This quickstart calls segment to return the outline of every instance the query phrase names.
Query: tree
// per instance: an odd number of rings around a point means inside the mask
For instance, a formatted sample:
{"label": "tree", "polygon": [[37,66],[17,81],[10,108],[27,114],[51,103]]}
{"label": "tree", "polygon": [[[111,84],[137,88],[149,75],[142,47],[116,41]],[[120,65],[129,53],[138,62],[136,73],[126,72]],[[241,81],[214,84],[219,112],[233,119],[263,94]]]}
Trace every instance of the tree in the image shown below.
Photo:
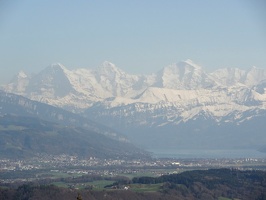
{"label": "tree", "polygon": [[77,199],[78,200],[82,200],[82,198],[80,194],[78,194]]}

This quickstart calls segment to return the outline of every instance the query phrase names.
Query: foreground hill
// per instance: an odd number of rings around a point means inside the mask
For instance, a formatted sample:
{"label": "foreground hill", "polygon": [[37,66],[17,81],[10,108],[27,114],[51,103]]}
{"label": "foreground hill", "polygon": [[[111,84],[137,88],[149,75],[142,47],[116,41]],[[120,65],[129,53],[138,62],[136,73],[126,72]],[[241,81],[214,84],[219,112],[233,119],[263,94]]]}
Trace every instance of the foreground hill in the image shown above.
{"label": "foreground hill", "polygon": [[146,155],[146,153],[133,145],[122,135],[104,126],[87,119],[80,116],[58,108],[38,102],[32,101],[26,98],[16,95],[4,92],[0,92],[0,135],[1,139],[0,144],[0,157],[17,158],[25,158],[40,154],[50,154],[54,155],[63,154],[75,155],[83,157],[97,157],[101,158],[124,157],[141,157]]}
{"label": "foreground hill", "polygon": [[[23,185],[15,189],[4,189],[0,188],[0,199],[10,200],[17,199],[32,199],[45,200],[47,199],[54,200],[58,199],[71,200],[77,199],[77,195],[83,199],[97,200],[101,199],[114,200],[122,199],[133,200],[160,200],[164,199],[171,200],[231,200],[235,199],[248,200],[266,200],[266,173],[263,171],[243,171],[227,169],[211,169],[213,170],[195,171],[189,171],[179,174],[167,175],[155,178],[147,177],[141,177],[126,181],[121,177],[121,181],[116,182],[112,185],[122,189],[106,189],[101,191],[90,188],[79,190],[63,188],[59,188],[52,185],[39,185],[39,183]],[[81,177],[82,184],[87,182],[83,182],[87,177]],[[125,185],[131,189],[125,190],[123,189]],[[9,184],[8,187],[12,188],[12,184]]]}
{"label": "foreground hill", "polygon": [[0,135],[1,139],[0,146],[1,158],[28,158],[32,156],[37,156],[40,154],[59,155],[64,154],[73,155],[85,158],[87,157],[110,158],[126,157],[128,158],[145,156],[145,153],[128,142],[121,142],[110,138],[106,136],[93,131],[77,127],[69,127],[35,118],[31,117],[10,115],[0,116]]}

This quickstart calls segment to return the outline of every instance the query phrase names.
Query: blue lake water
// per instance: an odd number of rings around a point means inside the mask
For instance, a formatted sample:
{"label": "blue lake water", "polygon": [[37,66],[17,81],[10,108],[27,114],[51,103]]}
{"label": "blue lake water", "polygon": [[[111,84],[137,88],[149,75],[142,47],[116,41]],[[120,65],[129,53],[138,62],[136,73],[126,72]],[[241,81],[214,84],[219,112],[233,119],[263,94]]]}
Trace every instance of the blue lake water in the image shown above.
{"label": "blue lake water", "polygon": [[154,157],[161,158],[177,158],[181,159],[190,158],[228,158],[232,159],[237,158],[266,158],[266,153],[263,153],[256,150],[250,149],[227,150],[187,150],[181,149],[183,150],[177,149],[148,149],[148,151],[152,152]]}

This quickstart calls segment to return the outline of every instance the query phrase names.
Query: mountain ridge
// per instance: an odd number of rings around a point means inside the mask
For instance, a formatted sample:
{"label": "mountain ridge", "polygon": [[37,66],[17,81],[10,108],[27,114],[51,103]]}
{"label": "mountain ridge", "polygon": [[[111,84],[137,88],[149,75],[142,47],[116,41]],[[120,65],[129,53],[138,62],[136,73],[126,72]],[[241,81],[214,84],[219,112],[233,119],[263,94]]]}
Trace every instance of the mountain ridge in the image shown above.
{"label": "mountain ridge", "polygon": [[[177,137],[181,134],[183,139],[190,132],[195,134],[202,131],[211,132],[216,128],[223,126],[225,130],[230,132],[229,128],[234,123],[234,131],[243,132],[241,128],[248,124],[251,119],[256,118],[264,119],[266,112],[266,70],[253,67],[248,70],[243,70],[236,68],[230,68],[220,69],[210,73],[205,72],[203,68],[189,60],[167,66],[158,72],[150,75],[131,75],[118,68],[113,64],[109,62],[104,62],[101,66],[96,69],[81,69],[69,70],[61,65],[59,65],[59,74],[56,78],[56,70],[46,74],[45,69],[35,76],[43,77],[36,80],[32,77],[28,78],[28,82],[19,80],[3,87],[6,91],[21,94],[31,99],[39,101],[69,110],[80,114],[95,121],[98,121],[127,134],[132,139],[138,142],[142,140],[141,136],[146,135],[152,130],[156,132],[153,128],[160,128],[161,132],[157,134],[159,143],[164,136],[163,132],[169,133],[173,137]],[[189,124],[201,127],[195,129],[186,125],[185,128],[180,128],[182,124]],[[33,85],[38,85],[37,90],[30,89]],[[197,122],[201,122],[207,125],[203,127]],[[256,134],[261,135],[263,128]],[[64,81],[59,81],[62,74]],[[170,126],[174,130],[174,134],[170,130]],[[136,136],[137,129],[140,136]],[[258,140],[257,144],[263,145]],[[144,146],[149,142],[147,137],[147,142]],[[253,145],[257,147],[255,142]]]}
{"label": "mountain ridge", "polygon": [[82,157],[89,157],[91,156],[103,158],[130,157],[142,157],[148,156],[148,153],[135,146],[129,141],[127,137],[112,129],[81,116],[56,107],[35,101],[30,100],[24,97],[17,95],[0,91],[0,132],[1,140],[0,144],[1,158],[27,158],[31,156],[38,156],[38,154],[45,154],[58,155],[63,154],[76,155]]}
{"label": "mountain ridge", "polygon": [[112,97],[121,97],[129,99],[135,99],[150,87],[154,87],[163,89],[184,90],[195,90],[210,89],[208,90],[227,88],[231,90],[235,89],[247,88],[252,89],[262,81],[266,79],[266,70],[254,68],[246,71],[235,68],[228,68],[209,73],[204,72],[203,68],[197,65],[190,60],[175,63],[165,67],[156,74],[148,75],[134,75],[128,74],[111,63],[106,61],[99,67],[95,70],[82,68],[73,70],[69,70],[61,64],[56,63],[49,66],[33,77],[23,76],[25,77],[19,77],[1,88],[5,91],[25,96],[25,97],[67,109],[72,108],[72,111],[78,110],[79,111],[91,107],[96,102],[100,102]]}

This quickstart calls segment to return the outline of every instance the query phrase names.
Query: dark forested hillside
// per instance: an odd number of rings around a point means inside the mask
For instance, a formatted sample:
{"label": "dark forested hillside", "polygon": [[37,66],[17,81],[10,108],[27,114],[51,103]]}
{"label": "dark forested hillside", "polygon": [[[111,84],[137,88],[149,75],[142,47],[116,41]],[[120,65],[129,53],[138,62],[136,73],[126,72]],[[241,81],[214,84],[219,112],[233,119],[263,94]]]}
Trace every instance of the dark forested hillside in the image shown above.
{"label": "dark forested hillside", "polygon": [[155,178],[149,177],[139,177],[133,178],[132,182],[140,184],[153,184],[164,183],[161,187],[162,191],[166,193],[170,193],[177,194],[182,196],[186,196],[192,194],[194,198],[192,199],[217,199],[221,196],[226,197],[230,199],[236,198],[243,199],[266,199],[266,171],[243,171],[231,169],[211,169],[209,170],[203,170],[187,171],[180,174],[165,175],[160,177]]}
{"label": "dark forested hillside", "polygon": [[[199,200],[231,200],[235,199],[248,200],[266,200],[266,171],[245,171],[226,169],[212,169],[210,170],[203,170],[189,171],[179,174],[165,175],[157,178],[145,177],[137,177],[126,183],[130,190],[124,190],[123,187],[118,187],[121,189],[112,189],[109,187],[104,190],[94,190],[91,188],[79,190],[67,188],[59,188],[52,185],[40,185],[36,183],[28,185],[22,185],[15,189],[0,189],[0,199],[11,200],[37,199],[40,200],[55,200],[59,199],[70,200],[76,200],[78,195],[84,200],[99,200],[103,199],[112,200],[124,199],[131,200]],[[153,191],[145,192],[136,191],[135,188],[143,187],[143,183],[146,187],[150,187],[155,184],[159,185],[158,189]],[[121,183],[116,182],[113,184],[125,184],[125,180],[121,178]]]}

